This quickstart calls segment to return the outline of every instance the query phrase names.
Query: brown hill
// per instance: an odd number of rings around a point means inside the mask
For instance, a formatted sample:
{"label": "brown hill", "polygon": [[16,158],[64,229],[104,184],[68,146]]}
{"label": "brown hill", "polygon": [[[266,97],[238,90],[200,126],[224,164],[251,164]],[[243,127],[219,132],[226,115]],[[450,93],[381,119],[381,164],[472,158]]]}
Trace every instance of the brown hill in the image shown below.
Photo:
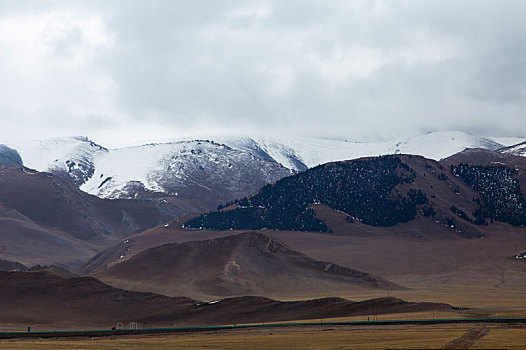
{"label": "brown hill", "polygon": [[214,301],[200,305],[197,311],[201,323],[212,324],[237,323],[265,322],[329,318],[349,316],[361,316],[365,315],[403,313],[431,311],[452,311],[453,309],[450,305],[441,303],[419,302],[421,303],[407,302],[399,298],[387,297],[369,299],[359,302],[350,301],[346,299],[330,297],[299,301],[279,301],[267,298],[247,296]]}
{"label": "brown hill", "polygon": [[0,257],[29,265],[38,264],[57,264],[73,268],[77,267],[98,251],[113,244],[129,234],[154,226],[173,217],[163,209],[161,203],[151,201],[105,200],[87,194],[81,191],[70,182],[46,173],[41,173],[22,167],[0,167],[0,232],[2,232],[2,241],[0,245]]}
{"label": "brown hill", "polygon": [[118,320],[133,320],[164,313],[168,310],[175,311],[195,305],[193,300],[185,298],[170,298],[150,293],[140,293],[126,291],[108,286],[93,278],[85,277],[64,278],[60,276],[43,271],[39,272],[0,272],[0,306],[2,310],[2,324],[48,325],[57,324],[64,327],[70,326],[75,327],[87,325],[95,325],[108,327]]}
{"label": "brown hill", "polygon": [[[422,218],[390,227],[376,227],[356,222],[349,224],[343,214],[323,206],[317,206],[316,213],[334,230],[333,234],[293,231],[278,231],[262,230],[258,232],[275,237],[292,249],[317,260],[326,261],[381,276],[411,290],[396,292],[401,298],[425,301],[430,300],[469,306],[519,306],[524,304],[524,289],[526,285],[526,267],[524,259],[516,259],[515,255],[526,251],[526,232],[524,228],[498,223],[480,227],[485,239],[467,239],[444,225]],[[180,221],[173,221],[166,225],[161,225],[130,237],[101,254],[86,267],[103,269],[131,259],[147,249],[169,243],[203,240],[228,236],[242,231],[183,230]],[[385,291],[342,289],[333,291],[327,289],[324,294],[311,296],[338,296],[351,299],[362,299],[385,296]],[[284,296],[274,295],[277,299],[292,298],[285,288]]]}
{"label": "brown hill", "polygon": [[324,295],[328,292],[371,289],[394,290],[402,287],[376,276],[328,262],[314,260],[298,252],[292,250],[282,243],[261,233],[248,232],[243,234],[208,240],[164,245],[146,250],[129,259],[98,272],[96,276],[105,282],[118,287],[134,290],[154,292],[167,295],[189,295],[200,298],[212,298],[243,295],[288,296],[300,297]]}
{"label": "brown hill", "polygon": [[466,163],[476,165],[487,165],[503,163],[507,164],[522,163],[526,162],[526,159],[507,153],[499,151],[493,151],[485,149],[473,148],[468,148],[456,154],[450,156],[441,160],[440,163],[445,164],[451,164]]}
{"label": "brown hill", "polygon": [[65,278],[68,278],[77,277],[79,276],[63,268],[53,265],[42,266],[40,265],[36,265],[26,270],[26,272],[40,272],[45,273],[49,275]]}
{"label": "brown hill", "polygon": [[31,325],[33,330],[45,328],[79,328],[83,327],[100,328],[108,328],[121,321],[127,326],[129,322],[136,322],[142,327],[144,322],[154,326],[231,324],[236,323],[281,321],[303,319],[315,319],[331,317],[366,315],[372,314],[373,310],[378,314],[424,311],[447,311],[452,310],[451,306],[444,304],[422,303],[411,303],[395,298],[384,298],[355,302],[339,298],[326,298],[313,300],[284,302],[258,297],[248,297],[234,298],[205,303],[182,297],[173,298],[151,293],[134,292],[111,287],[94,278],[84,277],[64,278],[43,272],[0,272],[0,307],[2,311],[1,327],[17,327]]}
{"label": "brown hill", "polygon": [[232,235],[232,231],[226,232],[216,235],[205,232],[201,234],[183,229],[181,227],[184,221],[196,215],[176,219],[136,234],[130,236],[118,243],[100,252],[94,256],[82,267],[75,271],[82,275],[88,275],[105,268],[116,262],[121,262],[138,253],[144,250],[169,243],[194,241],[227,236]]}

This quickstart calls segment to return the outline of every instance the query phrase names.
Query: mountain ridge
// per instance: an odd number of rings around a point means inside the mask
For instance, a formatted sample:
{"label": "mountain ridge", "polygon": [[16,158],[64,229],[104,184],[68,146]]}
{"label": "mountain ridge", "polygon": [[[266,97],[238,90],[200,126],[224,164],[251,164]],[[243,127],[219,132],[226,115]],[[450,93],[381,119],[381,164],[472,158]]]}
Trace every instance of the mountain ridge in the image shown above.
{"label": "mountain ridge", "polygon": [[[150,198],[165,195],[183,197],[185,187],[180,181],[189,177],[194,184],[194,189],[205,190],[214,186],[216,180],[208,173],[200,173],[200,169],[214,168],[214,172],[221,172],[238,178],[250,177],[260,186],[277,181],[279,178],[328,162],[389,154],[410,153],[437,160],[459,152],[466,148],[480,147],[491,150],[501,149],[505,146],[491,139],[457,131],[421,134],[404,140],[365,143],[342,140],[290,137],[259,137],[220,135],[196,138],[175,138],[173,142],[156,143],[113,149],[109,149],[95,143],[86,137],[58,138],[14,143],[8,146],[19,153],[25,166],[41,171],[47,171],[68,177],[85,191],[103,198]],[[229,183],[220,183],[216,189],[224,193],[200,210],[210,209],[220,203],[255,193],[259,188],[249,185],[241,191],[234,191]],[[255,168],[262,169],[260,174],[252,173]],[[204,159],[207,154],[211,159]]]}

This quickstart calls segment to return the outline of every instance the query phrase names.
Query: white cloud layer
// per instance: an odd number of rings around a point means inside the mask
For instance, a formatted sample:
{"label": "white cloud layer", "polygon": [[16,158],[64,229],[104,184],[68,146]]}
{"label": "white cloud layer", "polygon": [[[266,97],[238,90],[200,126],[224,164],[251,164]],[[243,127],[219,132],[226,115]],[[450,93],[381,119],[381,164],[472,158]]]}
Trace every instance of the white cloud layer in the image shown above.
{"label": "white cloud layer", "polygon": [[416,0],[378,1],[150,1],[28,1],[0,2],[0,138],[87,135],[99,142],[111,146],[175,138],[192,134],[226,131],[255,134],[287,134],[372,140],[427,131],[460,130],[495,136],[526,136],[526,22],[522,19],[526,9],[524,1],[426,1]]}

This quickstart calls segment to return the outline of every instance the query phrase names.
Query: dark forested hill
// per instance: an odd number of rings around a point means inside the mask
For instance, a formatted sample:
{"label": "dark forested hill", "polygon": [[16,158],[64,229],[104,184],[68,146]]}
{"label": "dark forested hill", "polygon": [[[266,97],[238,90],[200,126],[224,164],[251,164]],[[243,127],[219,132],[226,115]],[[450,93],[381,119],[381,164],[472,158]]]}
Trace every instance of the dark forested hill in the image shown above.
{"label": "dark forested hill", "polygon": [[346,214],[349,224],[356,220],[362,223],[375,226],[391,226],[412,220],[418,217],[433,219],[433,222],[442,224],[466,236],[480,236],[475,227],[489,223],[484,219],[496,220],[522,226],[526,223],[526,201],[521,193],[518,169],[509,164],[468,165],[464,163],[446,165],[419,156],[403,155],[391,155],[324,164],[296,175],[285,178],[272,185],[265,186],[256,196],[242,199],[219,211],[204,214],[185,223],[186,228],[225,229],[271,229],[330,232],[331,228],[317,216],[311,206],[315,204],[321,204]]}
{"label": "dark forested hill", "polygon": [[464,182],[472,187],[481,197],[477,201],[479,206],[473,213],[479,223],[483,223],[486,218],[497,221],[506,222],[516,226],[522,226],[526,225],[526,199],[521,195],[520,184],[518,178],[518,168],[510,168],[504,165],[494,165],[490,166],[472,165],[461,163],[457,165],[451,165],[451,172],[461,178]]}
{"label": "dark forested hill", "polygon": [[417,213],[417,208],[425,206],[428,201],[426,194],[419,190],[411,189],[405,192],[393,191],[399,185],[412,183],[417,174],[397,156],[381,156],[383,157],[361,159],[345,162],[329,163],[281,180],[273,185],[265,186],[256,196],[241,199],[235,209],[215,212],[203,215],[186,223],[187,227],[198,227],[218,229],[253,229],[270,228],[286,230],[329,231],[328,227],[316,217],[313,210],[308,207],[320,203],[349,215],[349,221],[358,220],[366,224],[381,226],[388,226],[414,219]]}

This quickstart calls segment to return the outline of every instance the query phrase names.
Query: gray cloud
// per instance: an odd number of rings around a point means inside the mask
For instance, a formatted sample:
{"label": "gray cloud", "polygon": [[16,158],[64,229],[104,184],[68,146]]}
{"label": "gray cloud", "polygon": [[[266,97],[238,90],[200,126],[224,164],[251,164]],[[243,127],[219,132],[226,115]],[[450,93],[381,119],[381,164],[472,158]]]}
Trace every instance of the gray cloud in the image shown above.
{"label": "gray cloud", "polygon": [[183,134],[217,130],[248,133],[284,133],[368,140],[436,130],[463,130],[488,135],[526,135],[526,69],[526,25],[522,19],[526,6],[522,1],[368,1],[211,1],[80,1],[0,2],[0,120],[3,125],[0,137],[23,133],[30,137],[85,134],[110,145],[175,137]]}

